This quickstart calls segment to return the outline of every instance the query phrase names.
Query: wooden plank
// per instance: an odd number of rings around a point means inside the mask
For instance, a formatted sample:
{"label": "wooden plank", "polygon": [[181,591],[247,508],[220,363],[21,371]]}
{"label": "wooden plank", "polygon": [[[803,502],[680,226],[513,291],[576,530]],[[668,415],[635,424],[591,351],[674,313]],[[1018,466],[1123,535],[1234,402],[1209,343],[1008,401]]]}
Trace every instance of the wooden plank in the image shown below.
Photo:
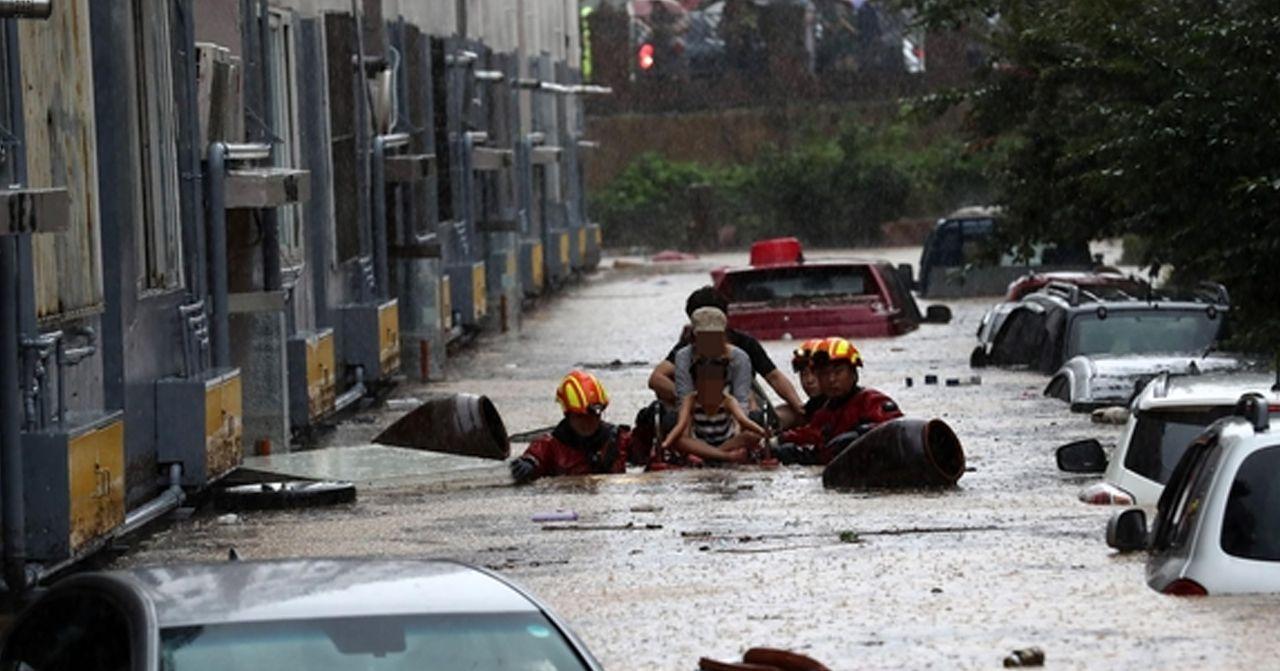
{"label": "wooden plank", "polygon": [[70,233],[37,237],[34,242],[37,317],[48,320],[60,313],[80,313],[102,305],[99,195],[98,188],[89,8],[89,0],[65,0],[55,3],[53,14],[48,21],[18,21],[29,186],[36,188],[66,187],[70,203]]}

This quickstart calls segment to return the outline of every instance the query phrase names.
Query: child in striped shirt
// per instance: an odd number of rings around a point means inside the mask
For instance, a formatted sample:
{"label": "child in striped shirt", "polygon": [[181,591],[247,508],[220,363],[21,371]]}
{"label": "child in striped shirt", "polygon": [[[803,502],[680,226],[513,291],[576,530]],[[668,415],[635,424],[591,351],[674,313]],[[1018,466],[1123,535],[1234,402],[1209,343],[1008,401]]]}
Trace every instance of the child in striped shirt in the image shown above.
{"label": "child in striped shirt", "polygon": [[748,418],[738,401],[724,389],[729,361],[723,358],[698,358],[692,365],[695,390],[682,400],[676,424],[663,443],[663,449],[672,447],[705,460],[736,462],[741,463],[750,460],[750,449],[768,436],[766,430]]}

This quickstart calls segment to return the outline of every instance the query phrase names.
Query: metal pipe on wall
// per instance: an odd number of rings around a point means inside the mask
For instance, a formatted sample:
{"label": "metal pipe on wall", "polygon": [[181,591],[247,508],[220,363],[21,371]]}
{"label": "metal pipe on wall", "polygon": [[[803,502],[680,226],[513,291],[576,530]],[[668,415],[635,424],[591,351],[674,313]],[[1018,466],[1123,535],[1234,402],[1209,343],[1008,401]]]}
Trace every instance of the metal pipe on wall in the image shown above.
{"label": "metal pipe on wall", "polygon": [[220,368],[230,367],[228,290],[225,188],[227,145],[220,142],[211,145],[208,152],[208,177],[207,184],[208,196],[209,252],[210,298],[213,305],[213,315],[211,333],[214,366]]}
{"label": "metal pipe on wall", "polygon": [[0,475],[3,479],[3,566],[4,578],[10,594],[19,593],[26,588],[25,510],[23,466],[20,427],[22,415],[19,387],[20,378],[18,353],[19,335],[18,307],[19,279],[16,236],[0,236]]}
{"label": "metal pipe on wall", "polygon": [[387,232],[386,183],[385,174],[387,137],[378,135],[373,142],[372,177],[372,235],[377,297],[386,298],[390,296],[389,285]]}

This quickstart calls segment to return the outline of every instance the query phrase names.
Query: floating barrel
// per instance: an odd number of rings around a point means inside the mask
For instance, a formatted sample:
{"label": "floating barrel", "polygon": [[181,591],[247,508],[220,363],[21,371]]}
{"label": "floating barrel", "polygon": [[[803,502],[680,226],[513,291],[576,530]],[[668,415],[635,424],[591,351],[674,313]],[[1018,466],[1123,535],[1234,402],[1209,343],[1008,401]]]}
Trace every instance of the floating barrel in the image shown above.
{"label": "floating barrel", "polygon": [[823,485],[828,488],[937,488],[953,486],[965,472],[965,458],[960,442],[949,426],[940,419],[927,420],[897,419],[878,426],[853,442],[836,456],[823,471]]}
{"label": "floating barrel", "polygon": [[426,401],[397,421],[376,437],[373,441],[380,444],[501,460],[510,457],[510,444],[504,424],[494,405],[487,397],[468,394],[460,394]]}

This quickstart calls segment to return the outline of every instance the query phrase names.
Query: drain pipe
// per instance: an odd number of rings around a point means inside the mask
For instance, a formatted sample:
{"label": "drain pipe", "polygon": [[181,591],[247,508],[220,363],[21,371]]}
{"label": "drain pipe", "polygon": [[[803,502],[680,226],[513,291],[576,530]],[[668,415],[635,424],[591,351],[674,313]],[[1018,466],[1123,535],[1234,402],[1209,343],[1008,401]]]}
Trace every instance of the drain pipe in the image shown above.
{"label": "drain pipe", "polygon": [[0,236],[0,474],[3,484],[3,574],[9,594],[14,595],[23,592],[28,585],[26,569],[24,484],[20,426],[22,415],[19,391],[18,346],[19,341],[18,314],[19,270],[17,260],[17,236]]}
{"label": "drain pipe", "polygon": [[154,499],[127,514],[124,524],[120,529],[119,535],[125,535],[137,530],[148,523],[178,507],[185,501],[185,494],[181,486],[182,468],[180,464],[175,463],[169,465],[169,488]]}
{"label": "drain pipe", "polygon": [[227,264],[226,213],[225,183],[226,179],[226,163],[228,147],[225,143],[218,142],[211,145],[208,152],[208,160],[209,246],[209,266],[210,284],[213,313],[211,334],[214,368],[225,368],[230,366],[228,289]]}
{"label": "drain pipe", "polygon": [[335,400],[335,408],[334,412],[339,412],[354,404],[365,395],[366,391],[364,383],[364,373],[363,366],[355,366],[355,382],[347,391],[340,395]]}
{"label": "drain pipe", "polygon": [[387,136],[379,135],[373,139],[372,162],[372,236],[377,298],[382,299],[390,297],[388,273],[387,217],[386,204],[386,168],[385,164],[388,142]]}

